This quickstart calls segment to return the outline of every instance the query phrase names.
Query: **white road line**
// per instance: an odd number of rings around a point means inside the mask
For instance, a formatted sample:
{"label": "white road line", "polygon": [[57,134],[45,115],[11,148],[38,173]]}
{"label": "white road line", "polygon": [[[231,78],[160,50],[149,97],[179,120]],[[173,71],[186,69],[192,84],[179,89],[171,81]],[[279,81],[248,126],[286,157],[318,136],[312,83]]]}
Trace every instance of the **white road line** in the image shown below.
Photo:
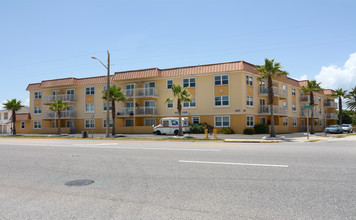
{"label": "white road line", "polygon": [[264,164],[256,164],[244,163],[240,163],[222,162],[218,162],[200,161],[195,161],[179,160],[179,162],[184,163],[189,163],[206,164],[210,164],[227,165],[232,165],[249,166],[254,166],[271,167],[277,167],[288,168],[288,165],[282,165]]}

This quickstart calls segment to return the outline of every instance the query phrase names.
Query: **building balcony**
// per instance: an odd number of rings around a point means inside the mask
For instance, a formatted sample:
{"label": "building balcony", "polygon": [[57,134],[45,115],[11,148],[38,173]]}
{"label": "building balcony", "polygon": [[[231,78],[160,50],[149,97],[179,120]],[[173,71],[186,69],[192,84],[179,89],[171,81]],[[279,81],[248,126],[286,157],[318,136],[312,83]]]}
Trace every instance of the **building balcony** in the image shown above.
{"label": "building balcony", "polygon": [[[287,115],[288,113],[288,108],[286,107],[281,107],[274,105],[273,108],[273,113],[276,115]],[[271,114],[271,111],[269,106],[259,106],[259,113],[262,114]]]}
{"label": "building balcony", "polygon": [[158,115],[158,111],[156,107],[137,107],[135,108],[121,108],[117,109],[117,113],[116,113],[118,117],[136,116],[147,116]]}
{"label": "building balcony", "polygon": [[338,119],[338,115],[334,113],[327,113],[326,115],[326,119],[330,119],[337,120]]}
{"label": "building balcony", "polygon": [[337,103],[336,103],[332,101],[328,101],[324,102],[324,107],[329,108],[337,108]]}
{"label": "building balcony", "polygon": [[[287,98],[287,92],[288,94],[287,90],[273,86],[272,89],[273,87],[273,92],[274,96],[283,98]],[[264,96],[268,96],[268,89],[269,88],[260,86],[259,89],[259,95]]]}
{"label": "building balcony", "polygon": [[63,103],[67,102],[68,103],[72,102],[76,102],[76,98],[75,95],[71,94],[61,94],[57,95],[53,95],[47,96],[43,96],[42,99],[43,104],[50,104],[54,102],[54,100],[62,100]]}
{"label": "building balcony", "polygon": [[158,97],[158,89],[156,88],[138,88],[134,89],[129,89],[123,90],[124,93],[126,98],[132,98],[149,97]]}
{"label": "building balcony", "polygon": [[[310,119],[311,117],[311,112],[310,110],[308,114],[307,110],[308,111],[307,109],[302,109],[301,111],[301,115],[299,116],[303,117],[307,117],[307,115]],[[318,111],[313,111],[313,117],[316,118],[320,118],[322,117],[322,113]]]}
{"label": "building balcony", "polygon": [[[72,110],[64,110],[66,111],[61,111],[61,119],[75,118],[76,116],[76,112]],[[56,119],[58,118],[57,113],[58,112],[49,111],[51,112],[44,112],[43,120],[44,119]]]}
{"label": "building balcony", "polygon": [[310,96],[308,95],[301,95],[300,98],[300,102],[310,102]]}

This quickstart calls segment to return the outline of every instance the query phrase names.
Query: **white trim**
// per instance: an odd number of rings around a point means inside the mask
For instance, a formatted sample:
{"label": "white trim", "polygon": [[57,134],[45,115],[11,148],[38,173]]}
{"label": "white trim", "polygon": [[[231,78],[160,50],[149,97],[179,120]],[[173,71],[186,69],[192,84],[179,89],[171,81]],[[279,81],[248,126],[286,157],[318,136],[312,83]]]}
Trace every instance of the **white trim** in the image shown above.
{"label": "white trim", "polygon": [[[173,109],[174,107],[174,101],[172,100],[173,101],[166,102],[166,109]],[[169,103],[172,102],[172,107],[168,107],[168,103]]]}
{"label": "white trim", "polygon": [[[134,127],[135,126],[134,122],[135,122],[133,118],[128,118],[124,120],[124,127]],[[126,126],[126,121],[129,121],[127,120],[132,120],[133,124],[132,126]]]}
{"label": "white trim", "polygon": [[[186,78],[182,78],[182,87],[185,88],[196,88],[197,86],[197,81],[196,77],[190,77]],[[195,86],[193,87],[190,86],[190,79],[194,79],[193,78],[195,79]],[[189,81],[189,86],[185,87],[184,86],[184,79],[188,79]]]}
{"label": "white trim", "polygon": [[174,80],[172,79],[166,79],[166,90],[173,90],[170,88],[168,88],[168,81],[172,81],[172,87],[174,83]]}
{"label": "white trim", "polygon": [[[84,113],[94,113],[95,111],[95,104],[94,103],[90,103],[86,104],[85,102],[84,107]],[[93,105],[93,111],[87,111],[86,109],[86,105]]]}
{"label": "white trim", "polygon": [[148,126],[146,127],[151,126],[153,125],[145,125],[147,120],[154,120],[155,122],[154,121],[154,126],[156,126],[157,119],[155,118],[144,118],[144,126]]}
{"label": "white trim", "polygon": [[[255,123],[255,116],[253,115],[246,115],[246,127],[254,127]],[[253,120],[252,121],[253,125],[251,126],[252,125],[248,125],[248,118],[247,120],[248,117],[252,117]]]}
{"label": "white trim", "polygon": [[[84,128],[87,129],[95,129],[95,123],[95,118],[93,119],[88,119],[84,120]],[[93,124],[94,126],[92,127],[87,127],[86,125],[86,121],[93,121],[94,123]]]}
{"label": "white trim", "polygon": [[[298,126],[298,122],[297,118],[292,118],[292,127],[297,127]],[[294,119],[296,123],[295,124],[294,126]]]}
{"label": "white trim", "polygon": [[[109,121],[109,128],[113,128],[113,121],[111,118]],[[105,119],[103,119],[102,122],[102,127],[105,128],[107,128],[103,125],[106,124],[103,122],[107,120]],[[112,122],[110,127],[110,120]]]}
{"label": "white trim", "polygon": [[[254,96],[250,96],[246,95],[246,102],[245,100],[246,107],[250,108],[254,108],[255,105],[253,104],[255,103]],[[252,98],[252,105],[247,105],[247,98],[250,97]]]}
{"label": "white trim", "polygon": [[[254,76],[252,74],[248,73],[246,73],[245,76],[245,84],[244,82],[245,86],[252,86],[253,87],[255,83],[254,80]],[[252,79],[252,85],[246,83],[246,77],[251,77]],[[250,83],[250,80],[249,81]]]}
{"label": "white trim", "polygon": [[[228,74],[215,74],[213,77],[213,85],[216,86],[223,86],[228,85],[229,87],[230,83],[230,75]],[[222,80],[223,82],[222,77],[223,76],[228,76],[228,84],[222,84]],[[218,76],[220,77],[220,80],[221,84],[220,85],[216,85],[215,82],[215,77]]]}
{"label": "white trim", "polygon": [[[84,92],[85,97],[87,95],[95,95],[95,86],[90,86],[86,87],[85,86]],[[86,92],[87,88],[89,88],[90,94],[86,94]],[[94,94],[91,94],[91,88],[94,88]]]}
{"label": "white trim", "polygon": [[[230,127],[231,125],[231,119],[230,115],[228,116],[215,116],[214,114],[214,127]],[[229,125],[228,126],[224,126],[223,123],[223,119],[224,117],[228,117],[229,119]],[[221,126],[217,126],[216,123],[216,119],[217,117],[222,118],[221,124],[222,122]]]}
{"label": "white trim", "polygon": [[[20,129],[25,129],[25,121],[21,121],[20,125]],[[22,127],[22,125],[23,125],[23,126]]]}
{"label": "white trim", "polygon": [[193,123],[194,125],[193,121],[194,122],[193,118],[198,118],[199,119],[199,123],[197,124],[200,124],[200,116],[191,116],[192,125]]}
{"label": "white trim", "polygon": [[[42,120],[34,120],[33,123],[33,129],[42,129]],[[35,128],[35,122],[39,123],[40,127],[39,128]]]}

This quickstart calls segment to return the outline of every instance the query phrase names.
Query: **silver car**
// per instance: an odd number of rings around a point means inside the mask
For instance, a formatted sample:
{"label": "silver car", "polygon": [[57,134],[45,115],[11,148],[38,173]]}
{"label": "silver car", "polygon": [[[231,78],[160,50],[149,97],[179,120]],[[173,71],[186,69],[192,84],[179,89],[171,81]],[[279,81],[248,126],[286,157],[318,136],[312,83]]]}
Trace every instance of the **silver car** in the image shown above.
{"label": "silver car", "polygon": [[351,124],[342,124],[342,128],[344,132],[351,133],[353,132],[353,128]]}

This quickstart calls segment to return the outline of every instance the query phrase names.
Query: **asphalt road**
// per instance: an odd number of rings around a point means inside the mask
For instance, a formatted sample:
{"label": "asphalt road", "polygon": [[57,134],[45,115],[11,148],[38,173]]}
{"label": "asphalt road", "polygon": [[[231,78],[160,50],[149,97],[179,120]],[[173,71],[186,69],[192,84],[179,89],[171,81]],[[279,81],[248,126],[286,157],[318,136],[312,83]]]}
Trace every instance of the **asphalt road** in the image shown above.
{"label": "asphalt road", "polygon": [[[235,144],[204,142],[101,141],[57,140],[0,139],[0,219],[226,219],[356,219],[356,141],[339,139],[330,141],[309,143],[256,144]],[[81,186],[66,186],[71,180],[94,180],[93,184]]]}

